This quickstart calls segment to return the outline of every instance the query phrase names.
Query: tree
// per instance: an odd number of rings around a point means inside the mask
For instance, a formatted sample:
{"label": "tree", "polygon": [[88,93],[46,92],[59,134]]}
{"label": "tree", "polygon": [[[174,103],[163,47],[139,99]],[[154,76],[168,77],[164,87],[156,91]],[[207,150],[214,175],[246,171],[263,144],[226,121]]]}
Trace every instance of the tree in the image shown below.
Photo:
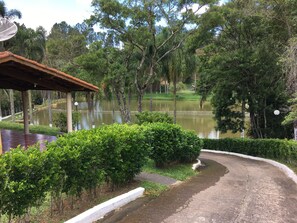
{"label": "tree", "polygon": [[[245,130],[245,112],[249,110],[250,120],[251,136],[257,138],[262,138],[274,135],[277,129],[272,127],[277,120],[273,115],[273,109],[280,107],[285,106],[287,102],[287,96],[284,92],[284,83],[283,74],[278,61],[281,48],[270,29],[269,24],[270,21],[249,10],[253,1],[244,2],[235,0],[221,7],[215,6],[204,15],[202,19],[203,23],[200,27],[199,34],[196,42],[200,43],[200,73],[201,77],[200,82],[200,92],[207,94],[212,94],[212,102],[218,129],[224,132],[231,130],[234,132]],[[277,119],[279,137],[285,137],[280,126],[281,120]],[[206,41],[201,38],[206,36],[211,37]],[[258,4],[254,4],[252,9],[256,10]]]}
{"label": "tree", "polygon": [[131,122],[130,111],[127,101],[127,93],[129,88],[132,84],[130,68],[131,64],[131,52],[127,49],[121,49],[115,48],[106,43],[110,40],[105,39],[105,43],[101,42],[97,42],[90,45],[89,52],[75,59],[76,64],[79,68],[78,73],[79,77],[95,83],[99,86],[101,82],[101,88],[103,88],[103,91],[108,92],[110,88],[113,93],[116,97],[121,114],[123,122],[127,123]]}
{"label": "tree", "polygon": [[[48,37],[46,47],[46,54],[45,63],[49,66],[63,71],[67,71],[67,69],[73,65],[73,59],[87,52],[87,44],[86,33],[80,29],[78,29],[69,25],[65,22],[64,22],[54,24]],[[79,32],[82,31],[83,33]]]}
{"label": "tree", "polygon": [[[141,0],[134,1],[128,0],[121,1],[113,0],[109,1],[99,0],[95,0],[91,3],[94,8],[94,15],[91,16],[90,21],[93,24],[99,23],[104,29],[111,30],[117,35],[119,40],[126,46],[135,52],[137,58],[137,65],[135,70],[134,81],[138,95],[138,111],[142,112],[142,99],[145,91],[155,78],[157,65],[168,55],[180,47],[182,43],[191,32],[189,32],[181,38],[175,38],[182,33],[182,31],[186,25],[190,23],[194,16],[202,7],[218,1],[199,1],[151,0],[153,1]],[[168,38],[161,40],[156,37],[162,31],[164,27],[169,30],[170,34]],[[193,9],[194,2],[199,3],[196,10]],[[164,51],[164,48],[170,43],[171,47]]]}

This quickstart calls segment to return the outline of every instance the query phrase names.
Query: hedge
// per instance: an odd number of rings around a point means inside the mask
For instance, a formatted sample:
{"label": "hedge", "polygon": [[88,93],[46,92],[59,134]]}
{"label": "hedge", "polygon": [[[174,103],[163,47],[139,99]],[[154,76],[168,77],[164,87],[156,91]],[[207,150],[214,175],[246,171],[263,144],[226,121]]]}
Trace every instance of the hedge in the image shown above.
{"label": "hedge", "polygon": [[124,184],[132,180],[136,174],[140,172],[148,157],[153,158],[158,166],[162,166],[175,162],[191,162],[198,157],[202,146],[202,141],[193,132],[182,130],[180,126],[166,123],[153,123],[145,125],[124,125],[116,124],[90,130],[83,130],[60,136],[55,142],[47,143],[47,151],[41,152],[38,145],[33,146],[25,150],[19,147],[8,152],[0,156],[0,215],[6,215],[9,219],[26,214],[30,208],[37,206],[41,203],[47,194],[50,194],[58,204],[63,194],[70,196],[80,196],[83,191],[95,192],[97,187],[104,183],[108,183],[112,186],[116,186]]}
{"label": "hedge", "polygon": [[282,162],[293,164],[297,164],[297,142],[291,140],[269,139],[235,139],[228,138],[224,139],[203,139],[203,149],[225,151],[238,153],[260,157],[278,160]]}

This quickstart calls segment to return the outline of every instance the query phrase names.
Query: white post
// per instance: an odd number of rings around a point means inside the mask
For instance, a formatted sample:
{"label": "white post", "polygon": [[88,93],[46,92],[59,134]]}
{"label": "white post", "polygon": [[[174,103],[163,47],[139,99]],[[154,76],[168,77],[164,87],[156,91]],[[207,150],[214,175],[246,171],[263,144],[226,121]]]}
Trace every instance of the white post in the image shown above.
{"label": "white post", "polygon": [[72,130],[72,99],[71,92],[67,92],[66,103],[67,101],[67,129],[68,133],[72,132],[73,128]]}
{"label": "white post", "polygon": [[23,113],[24,129],[24,134],[29,134],[29,119],[28,115],[29,117],[28,110],[28,91],[22,91],[22,99],[23,109]]}

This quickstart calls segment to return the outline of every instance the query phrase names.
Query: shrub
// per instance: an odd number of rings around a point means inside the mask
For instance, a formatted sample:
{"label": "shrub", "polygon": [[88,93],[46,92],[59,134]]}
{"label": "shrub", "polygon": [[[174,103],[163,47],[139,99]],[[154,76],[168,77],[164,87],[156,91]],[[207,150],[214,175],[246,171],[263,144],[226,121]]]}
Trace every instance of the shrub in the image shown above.
{"label": "shrub", "polygon": [[197,159],[200,153],[203,143],[203,142],[194,132],[190,131],[183,130],[181,138],[182,138],[181,151],[179,152],[180,156],[179,155],[180,162],[184,163],[188,163],[193,162]]}
{"label": "shrub", "polygon": [[144,123],[153,123],[157,122],[168,123],[173,124],[173,118],[171,117],[166,113],[155,112],[151,112],[145,111],[146,112],[137,113],[136,116],[137,120],[136,123],[140,125]]}
{"label": "shrub", "polygon": [[[60,113],[55,113],[53,117],[53,121],[54,125],[60,129],[60,131],[65,132],[67,132],[67,116],[65,112],[58,112]],[[81,115],[81,114],[77,112],[73,112],[72,115],[72,127],[74,128],[79,122]]]}
{"label": "shrub", "polygon": [[203,139],[204,143],[203,149],[218,150],[232,152],[240,153],[248,155],[256,156],[265,158],[276,159],[288,163],[297,163],[297,142],[293,141],[284,140],[276,139],[233,139],[228,138],[224,139]]}
{"label": "shrub", "polygon": [[4,154],[0,157],[0,161],[1,169],[5,169],[5,176],[1,173],[0,177],[2,181],[0,185],[1,214],[7,214],[10,219],[16,216],[20,216],[26,213],[30,207],[37,206],[44,197],[49,185],[49,181],[47,169],[48,168],[44,163],[45,155],[40,151],[38,145],[24,150],[20,147],[12,150]]}
{"label": "shrub", "polygon": [[[178,82],[176,86],[176,90],[179,91],[188,89],[187,88],[187,86],[182,82]],[[174,88],[173,83],[170,87],[170,91],[173,92],[174,90]]]}
{"label": "shrub", "polygon": [[96,136],[100,136],[102,141],[102,145],[104,149],[101,154],[100,154],[103,160],[103,166],[106,173],[107,178],[115,185],[126,183],[132,180],[136,174],[140,173],[142,166],[146,163],[146,159],[149,153],[150,147],[146,140],[142,130],[142,127],[137,125],[125,125],[115,124],[113,125],[106,126],[94,130]]}
{"label": "shrub", "polygon": [[197,158],[199,155],[202,144],[201,141],[194,133],[182,130],[180,126],[172,124],[164,123],[152,123],[146,125],[145,133],[148,140],[151,146],[150,158],[154,160],[157,167],[163,167],[171,163],[178,162],[190,162]]}
{"label": "shrub", "polygon": [[104,170],[102,169],[100,151],[103,148],[96,144],[89,131],[83,130],[69,134],[66,134],[60,137],[54,142],[49,144],[47,150],[48,155],[57,166],[55,166],[55,170],[52,176],[53,180],[51,186],[53,192],[58,195],[62,192],[73,195],[79,196],[84,189],[89,190],[103,183]]}
{"label": "shrub", "polygon": [[91,189],[102,183],[105,178],[115,185],[126,183],[133,179],[135,175],[139,173],[142,167],[145,163],[148,155],[149,147],[141,130],[142,127],[136,125],[132,126],[116,124],[90,130],[84,130],[63,135],[56,140],[58,141],[48,144],[48,152],[57,159],[59,166],[58,171],[61,175],[54,178],[61,179],[60,188],[54,190],[58,192],[61,191],[67,193],[79,195],[83,189]]}

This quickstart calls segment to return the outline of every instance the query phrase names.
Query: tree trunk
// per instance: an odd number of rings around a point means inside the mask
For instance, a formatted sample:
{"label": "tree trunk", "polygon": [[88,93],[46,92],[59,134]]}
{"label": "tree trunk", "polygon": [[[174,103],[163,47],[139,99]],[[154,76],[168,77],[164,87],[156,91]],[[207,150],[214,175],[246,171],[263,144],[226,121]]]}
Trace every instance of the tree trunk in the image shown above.
{"label": "tree trunk", "polygon": [[139,90],[141,91],[138,91],[138,112],[142,112],[142,104],[143,94],[143,90]]}
{"label": "tree trunk", "polygon": [[153,97],[152,99],[153,95],[152,97],[153,91],[153,87],[151,83],[150,88],[150,112],[154,111],[153,110]]}
{"label": "tree trunk", "polygon": [[115,109],[114,96],[114,90],[112,93],[112,120],[114,124],[115,122]]}
{"label": "tree trunk", "polygon": [[14,98],[14,93],[12,89],[10,89],[9,92],[10,108],[11,114],[11,118],[14,123],[15,120],[15,113]]}
{"label": "tree trunk", "polygon": [[115,89],[114,89],[118,103],[119,109],[121,114],[122,120],[125,123],[129,123],[131,122],[130,115],[130,110],[129,110],[127,105],[125,93],[123,89],[121,90],[123,91],[118,90],[118,88],[117,88]]}
{"label": "tree trunk", "polygon": [[264,100],[264,106],[265,106],[263,110],[264,125],[264,138],[267,138],[267,124],[266,109],[266,97]]}
{"label": "tree trunk", "polygon": [[242,123],[243,126],[241,128],[241,138],[244,138],[246,136],[244,135],[245,127],[244,129],[245,123],[245,103],[246,103],[244,99],[242,102],[242,119],[243,125]]}
{"label": "tree trunk", "polygon": [[177,78],[175,73],[173,79],[174,91],[173,89],[174,97],[174,124],[176,124],[176,117],[177,113],[176,115],[177,111],[176,112],[177,108],[176,109],[177,104],[176,96],[177,90],[177,85],[176,87],[177,83]]}
{"label": "tree trunk", "polygon": [[51,107],[52,103],[51,98],[51,91],[47,91],[48,97],[48,105],[49,119],[49,126],[52,127],[52,122],[53,124],[52,117],[52,111]]}
{"label": "tree trunk", "polygon": [[28,90],[28,94],[29,106],[29,123],[32,124],[33,124],[33,115],[32,100],[32,94],[31,90]]}
{"label": "tree trunk", "polygon": [[93,128],[95,124],[94,121],[94,116],[93,118],[94,111],[93,113],[94,109],[94,94],[90,92],[87,92],[86,97],[88,108],[88,112],[90,121],[89,124],[91,124],[92,128]]}

